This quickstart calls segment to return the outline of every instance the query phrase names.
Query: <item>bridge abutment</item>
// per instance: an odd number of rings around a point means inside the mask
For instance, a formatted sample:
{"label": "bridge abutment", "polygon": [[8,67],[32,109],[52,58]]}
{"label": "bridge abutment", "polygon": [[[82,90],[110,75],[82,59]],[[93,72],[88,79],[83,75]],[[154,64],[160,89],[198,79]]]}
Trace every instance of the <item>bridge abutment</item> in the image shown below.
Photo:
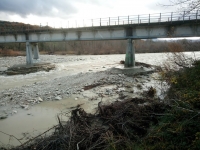
{"label": "bridge abutment", "polygon": [[134,67],[135,65],[135,51],[134,44],[134,40],[130,39],[128,39],[127,42],[126,54],[125,59],[125,67]]}

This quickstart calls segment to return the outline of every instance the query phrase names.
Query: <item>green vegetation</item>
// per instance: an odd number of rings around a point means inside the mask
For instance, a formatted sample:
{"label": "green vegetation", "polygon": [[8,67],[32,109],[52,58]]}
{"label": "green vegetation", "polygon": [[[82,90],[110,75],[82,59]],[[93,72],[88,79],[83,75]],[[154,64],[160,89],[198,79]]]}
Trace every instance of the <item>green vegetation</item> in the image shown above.
{"label": "green vegetation", "polygon": [[171,109],[165,111],[165,115],[161,116],[158,126],[153,126],[149,133],[143,140],[142,144],[139,144],[145,149],[165,149],[169,150],[174,149],[200,149],[200,61],[195,61],[192,67],[188,68],[184,68],[178,71],[168,72],[165,77],[166,80],[171,86],[168,92],[168,97],[169,95]]}
{"label": "green vegetation", "polygon": [[180,100],[186,104],[187,105],[191,105],[195,108],[196,108],[200,109],[200,61],[195,61],[192,68],[185,68],[179,71],[172,74],[171,77],[170,81],[171,83],[171,87],[169,93],[170,98],[175,98]]}
{"label": "green vegetation", "polygon": [[137,140],[127,141],[127,143],[122,147],[112,143],[110,143],[110,150],[144,150],[180,150],[178,149],[187,150],[200,150],[200,61],[195,61],[190,68],[186,67],[177,71],[168,72],[163,76],[165,81],[167,81],[171,86],[168,92],[169,106],[170,107],[166,108],[164,113],[160,114],[158,124],[153,125],[149,128],[148,133],[144,136]]}
{"label": "green vegetation", "polygon": [[166,107],[165,112],[161,114],[159,118],[156,118],[159,120],[157,124],[150,127],[147,134],[145,136],[141,137],[137,140],[127,141],[125,145],[121,146],[116,144],[110,143],[110,147],[109,150],[143,150],[180,150],[178,149],[187,150],[200,150],[200,61],[195,61],[191,67],[185,67],[177,71],[171,71],[163,74],[164,80],[168,82],[171,86],[169,90],[167,99],[169,99],[169,107]]}

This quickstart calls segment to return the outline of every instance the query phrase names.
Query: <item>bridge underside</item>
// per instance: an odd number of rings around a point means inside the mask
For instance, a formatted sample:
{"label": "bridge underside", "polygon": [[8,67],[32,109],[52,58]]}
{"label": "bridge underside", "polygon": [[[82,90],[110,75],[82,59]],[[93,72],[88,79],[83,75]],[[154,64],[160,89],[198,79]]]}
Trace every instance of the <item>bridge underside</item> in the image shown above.
{"label": "bridge underside", "polygon": [[32,51],[34,51],[34,59],[39,59],[39,52],[37,42],[45,42],[76,41],[85,40],[89,41],[96,40],[128,40],[127,45],[126,55],[125,66],[129,67],[134,66],[135,62],[135,53],[134,46],[132,40],[137,39],[147,39],[164,38],[187,37],[200,37],[200,24],[197,19],[193,21],[188,21],[166,22],[159,23],[141,24],[124,25],[114,26],[92,27],[79,28],[63,29],[52,29],[40,30],[26,31],[16,32],[4,33],[0,33],[0,43],[26,43],[27,64],[32,64],[33,62]]}

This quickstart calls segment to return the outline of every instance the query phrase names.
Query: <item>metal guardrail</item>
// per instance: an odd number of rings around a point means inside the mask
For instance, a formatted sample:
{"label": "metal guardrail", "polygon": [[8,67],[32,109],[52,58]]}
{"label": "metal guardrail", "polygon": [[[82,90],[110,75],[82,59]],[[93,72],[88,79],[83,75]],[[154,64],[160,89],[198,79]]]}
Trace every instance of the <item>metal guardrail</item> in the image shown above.
{"label": "metal guardrail", "polygon": [[[179,12],[161,13],[151,14],[135,15],[125,16],[111,17],[105,18],[91,19],[90,23],[88,24],[84,24],[83,22],[83,25],[79,24],[77,26],[77,22],[75,27],[84,27],[101,26],[108,26],[119,25],[140,24],[145,24],[166,22],[181,21],[192,20],[196,20],[200,19],[200,11],[196,10],[198,11],[187,13],[189,12],[183,11],[185,12]],[[74,27],[74,26],[75,25],[71,26]]]}
{"label": "metal guardrail", "polygon": [[[197,11],[189,12],[183,11],[185,12],[171,12],[165,13],[145,14],[139,15],[121,16],[115,17],[101,18],[85,20],[77,21],[67,21],[67,24],[61,26],[60,28],[74,28],[91,27],[95,27],[112,26],[127,25],[138,24],[138,25],[142,24],[161,23],[165,22],[169,22],[173,23],[175,21],[182,21],[195,20],[199,20],[200,18],[200,12],[198,9]],[[12,26],[12,30],[9,31],[11,32],[15,31],[17,32],[28,31],[49,30],[54,28],[52,24],[51,26],[48,22],[47,25],[43,26],[41,25],[29,28],[29,26],[18,27],[18,25]],[[0,29],[0,33],[3,33],[2,29],[1,31]]]}

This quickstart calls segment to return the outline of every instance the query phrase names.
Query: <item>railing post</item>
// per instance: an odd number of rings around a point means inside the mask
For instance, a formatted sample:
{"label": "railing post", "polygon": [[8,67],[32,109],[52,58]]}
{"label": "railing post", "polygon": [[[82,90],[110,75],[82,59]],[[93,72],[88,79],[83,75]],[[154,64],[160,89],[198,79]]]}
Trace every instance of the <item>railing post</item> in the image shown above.
{"label": "railing post", "polygon": [[171,12],[171,22],[172,24],[172,20],[173,12]]}
{"label": "railing post", "polygon": [[150,13],[149,15],[149,25],[150,23]]}
{"label": "railing post", "polygon": [[196,16],[196,20],[197,22],[198,11],[197,9]]}
{"label": "railing post", "polygon": [[128,17],[128,25],[129,23],[129,15]]}
{"label": "railing post", "polygon": [[110,25],[110,16],[109,18],[109,27]]}
{"label": "railing post", "polygon": [[101,17],[100,19],[100,27],[101,25]]}
{"label": "railing post", "polygon": [[93,18],[92,20],[92,28],[93,26]]}
{"label": "railing post", "polygon": [[139,14],[138,17],[138,25],[139,23],[140,18],[139,20]]}
{"label": "railing post", "polygon": [[161,21],[161,12],[160,14],[160,23]]}
{"label": "railing post", "polygon": [[119,24],[119,15],[118,17],[118,26]]}
{"label": "railing post", "polygon": [[185,15],[185,11],[184,10],[183,19],[183,23],[185,19],[185,17],[184,19]]}

